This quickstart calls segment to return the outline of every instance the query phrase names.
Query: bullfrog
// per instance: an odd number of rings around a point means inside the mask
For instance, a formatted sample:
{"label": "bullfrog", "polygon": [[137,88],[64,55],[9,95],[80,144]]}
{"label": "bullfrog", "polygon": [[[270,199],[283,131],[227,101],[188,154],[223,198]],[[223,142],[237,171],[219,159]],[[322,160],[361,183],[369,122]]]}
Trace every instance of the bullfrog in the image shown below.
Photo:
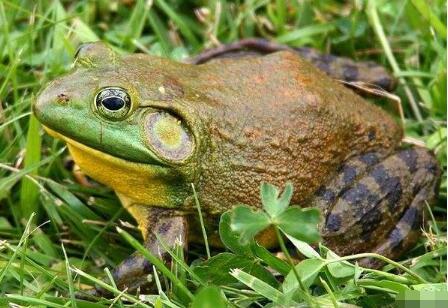
{"label": "bullfrog", "polygon": [[[247,41],[231,48],[211,51],[185,64],[161,57],[143,54],[120,55],[104,43],[98,42],[82,45],[76,54],[73,69],[67,74],[52,81],[40,92],[33,107],[34,113],[49,134],[66,142],[74,161],[88,176],[112,188],[124,206],[135,219],[143,235],[145,247],[160,258],[169,260],[158,241],[162,239],[169,248],[178,243],[186,244],[201,239],[192,185],[196,188],[211,244],[219,245],[216,227],[222,213],[241,203],[260,209],[259,192],[260,183],[267,182],[280,186],[292,181],[295,189],[291,204],[318,207],[323,215],[319,226],[324,244],[341,255],[363,252],[375,252],[391,258],[397,258],[414,244],[419,236],[425,205],[435,199],[440,173],[438,163],[430,151],[422,147],[403,145],[403,127],[387,112],[358,95],[330,75],[336,57],[308,58],[310,50],[295,50],[262,43],[262,52],[250,50],[255,42]],[[141,285],[152,266],[141,256],[134,254],[120,264],[113,273],[118,287],[131,289]],[[362,70],[373,69],[373,74],[361,73],[380,85],[388,84],[376,65],[366,64]],[[256,240],[267,247],[274,247],[276,243],[273,236],[263,233]],[[353,74],[335,74],[353,80]],[[327,63],[318,69],[312,62]],[[371,259],[365,266],[378,267]]]}

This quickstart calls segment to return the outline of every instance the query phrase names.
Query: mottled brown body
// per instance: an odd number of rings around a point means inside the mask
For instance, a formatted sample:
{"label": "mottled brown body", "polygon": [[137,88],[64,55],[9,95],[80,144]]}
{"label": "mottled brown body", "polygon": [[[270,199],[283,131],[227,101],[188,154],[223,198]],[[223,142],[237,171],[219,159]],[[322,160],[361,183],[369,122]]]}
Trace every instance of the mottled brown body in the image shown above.
{"label": "mottled brown body", "polygon": [[[201,104],[190,106],[199,117],[207,120],[203,122],[208,135],[204,149],[201,153],[201,176],[198,183],[202,204],[206,210],[212,213],[220,213],[240,202],[256,206],[259,202],[259,186],[262,180],[283,186],[286,181],[291,181],[295,188],[293,202],[299,204],[310,197],[321,185],[334,175],[343,162],[353,156],[377,149],[385,153],[391,153],[400,144],[402,133],[400,126],[380,108],[370,104],[290,51],[284,51],[261,57],[230,59],[221,59],[199,66],[199,77],[193,81],[195,89],[203,89],[200,98]],[[221,68],[220,74],[215,73],[217,66]],[[232,81],[238,75],[238,84]]]}

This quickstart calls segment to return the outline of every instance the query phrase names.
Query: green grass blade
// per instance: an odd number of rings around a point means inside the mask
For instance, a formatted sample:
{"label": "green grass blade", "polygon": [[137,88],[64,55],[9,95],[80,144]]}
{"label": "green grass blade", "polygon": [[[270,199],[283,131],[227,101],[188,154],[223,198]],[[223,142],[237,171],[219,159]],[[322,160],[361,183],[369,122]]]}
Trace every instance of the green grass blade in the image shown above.
{"label": "green grass blade", "polygon": [[447,28],[433,12],[427,2],[422,0],[411,0],[411,2],[420,13],[424,19],[428,20],[428,21],[437,33],[441,39],[446,40],[447,36]]}
{"label": "green grass blade", "polygon": [[[40,124],[34,116],[30,116],[29,121],[29,126],[27,136],[26,152],[25,157],[24,168],[29,168],[39,163],[41,159],[41,149]],[[39,207],[38,199],[39,191],[37,186],[26,177],[23,177],[21,183],[21,189],[20,198],[22,215],[25,217],[29,217],[33,211],[38,213]],[[33,175],[38,175],[38,169],[36,167],[28,174]]]}
{"label": "green grass blade", "polygon": [[261,280],[253,276],[238,269],[234,269],[229,273],[238,280],[258,293],[263,296],[275,303],[279,305],[294,306],[292,305],[296,304],[294,301],[288,300],[284,294]]}

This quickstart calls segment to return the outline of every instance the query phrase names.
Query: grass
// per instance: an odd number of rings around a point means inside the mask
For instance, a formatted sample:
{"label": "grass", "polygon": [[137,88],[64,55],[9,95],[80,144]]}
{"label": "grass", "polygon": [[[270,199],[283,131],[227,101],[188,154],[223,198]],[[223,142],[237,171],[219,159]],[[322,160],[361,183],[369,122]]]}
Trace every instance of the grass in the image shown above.
{"label": "grass", "polygon": [[[133,306],[138,307],[203,307],[204,303],[223,308],[227,302],[239,307],[307,303],[311,305],[376,307],[391,304],[399,291],[406,290],[444,289],[446,280],[446,5],[444,1],[405,0],[395,1],[372,0],[336,1],[211,1],[207,7],[196,1],[157,0],[151,1],[48,1],[0,0],[0,181],[0,305],[14,303],[22,306],[83,307]],[[70,170],[64,145],[44,134],[39,124],[30,112],[30,106],[40,88],[49,81],[70,69],[74,52],[79,43],[103,39],[122,52],[145,52],[180,60],[216,44],[258,35],[293,46],[307,46],[361,60],[372,60],[389,68],[400,80],[396,94],[401,98],[404,111],[406,136],[422,142],[434,150],[444,171],[438,198],[418,245],[397,262],[388,262],[383,269],[373,272],[344,262],[361,256],[350,256],[340,259],[322,246],[317,250],[293,237],[287,238],[306,258],[292,270],[291,265],[261,247],[247,247],[228,238],[226,253],[193,246],[186,264],[180,250],[170,252],[176,261],[173,269],[158,266],[152,277],[158,288],[157,294],[137,296],[116,289],[108,277],[102,268],[112,268],[137,248],[140,238],[133,221],[121,207],[113,192],[105,187],[90,188],[78,184]],[[99,283],[114,294],[114,298],[91,302],[75,299],[74,292]],[[220,224],[231,235],[228,216]],[[298,287],[296,274],[301,277],[302,287]],[[268,269],[274,269],[279,274],[274,277]]]}

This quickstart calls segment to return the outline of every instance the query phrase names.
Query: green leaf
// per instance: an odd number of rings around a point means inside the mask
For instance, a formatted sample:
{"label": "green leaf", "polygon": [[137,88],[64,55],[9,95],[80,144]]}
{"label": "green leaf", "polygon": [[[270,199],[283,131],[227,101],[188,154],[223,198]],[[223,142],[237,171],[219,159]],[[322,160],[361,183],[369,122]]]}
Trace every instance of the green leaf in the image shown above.
{"label": "green leaf", "polygon": [[[352,276],[355,274],[355,270],[354,265],[353,265],[346,261],[338,261],[340,262],[336,262],[330,263],[327,266],[327,267],[331,275],[336,278],[343,278],[347,277]],[[340,257],[336,254],[330,250],[329,251],[328,249],[326,257],[328,261],[329,260],[339,259]]]}
{"label": "green leaf", "polygon": [[291,268],[291,266],[283,260],[280,259],[276,257],[264,247],[259,245],[255,242],[254,242],[252,246],[252,250],[254,251],[255,255],[270,267],[277,271],[281,274],[286,276],[289,272]]}
{"label": "green leaf", "polygon": [[[297,265],[295,267],[300,278],[304,285],[308,288],[312,284],[318,275],[323,269],[325,265],[325,261],[320,259],[307,259],[302,261]],[[284,294],[288,294],[289,292],[293,292],[299,288],[299,284],[292,270],[291,270],[285,278],[282,286]]]}
{"label": "green leaf", "polygon": [[320,238],[320,236],[317,225],[320,220],[320,213],[318,209],[314,208],[309,208],[303,209],[299,207],[290,207],[279,216],[276,218],[276,222],[279,228],[285,233],[299,240],[304,241],[308,243],[317,242]]}
{"label": "green leaf", "polygon": [[237,283],[237,281],[228,273],[233,269],[239,268],[273,286],[277,286],[278,282],[270,272],[254,260],[254,259],[225,252],[218,254],[194,267],[193,271],[204,281],[207,283],[217,285],[231,285]]}
{"label": "green leaf", "polygon": [[191,308],[224,308],[228,307],[227,302],[224,297],[220,289],[214,286],[207,286],[209,287],[202,288],[195,296],[191,304]]}
{"label": "green leaf", "polygon": [[363,279],[358,281],[358,285],[367,288],[395,294],[401,293],[410,289],[405,285],[397,282],[386,280]]}
{"label": "green leaf", "polygon": [[231,228],[231,211],[227,211],[221,215],[219,226],[219,230],[220,238],[226,248],[238,255],[253,256],[250,246],[255,241],[251,241],[246,244],[241,244],[239,238],[240,240],[240,235]]}
{"label": "green leaf", "polygon": [[264,229],[269,226],[270,222],[268,216],[264,213],[260,211],[254,212],[249,207],[245,206],[238,206],[233,209],[231,219],[231,229],[239,233],[240,233],[240,243],[244,244],[250,242],[258,233]]}
{"label": "green leaf", "polygon": [[292,43],[305,38],[316,35],[336,30],[334,23],[326,22],[326,23],[314,25],[303,27],[289,31],[287,33],[276,38],[277,42],[282,43]]}
{"label": "green leaf", "polygon": [[412,287],[414,290],[432,292],[439,292],[446,291],[447,289],[447,283],[434,283],[430,284],[421,284],[413,285]]}
{"label": "green leaf", "polygon": [[320,254],[307,243],[303,241],[297,239],[289,235],[286,235],[286,236],[293,244],[301,254],[308,258],[317,258],[321,259],[321,258]]}
{"label": "green leaf", "polygon": [[279,193],[279,191],[277,187],[271,184],[263,182],[260,187],[260,192],[261,200],[264,210],[272,217],[277,216],[275,215],[278,210],[276,206],[277,204],[277,200]]}
{"label": "green leaf", "polygon": [[276,217],[285,211],[288,206],[290,202],[292,197],[293,189],[292,183],[288,182],[285,187],[285,189],[279,198],[279,191],[277,187],[271,184],[263,182],[260,187],[261,193],[261,199],[264,209],[272,218]]}
{"label": "green leaf", "polygon": [[73,20],[71,27],[73,33],[77,38],[80,42],[92,42],[99,41],[100,39],[90,26],[85,23],[80,19],[75,17]]}

